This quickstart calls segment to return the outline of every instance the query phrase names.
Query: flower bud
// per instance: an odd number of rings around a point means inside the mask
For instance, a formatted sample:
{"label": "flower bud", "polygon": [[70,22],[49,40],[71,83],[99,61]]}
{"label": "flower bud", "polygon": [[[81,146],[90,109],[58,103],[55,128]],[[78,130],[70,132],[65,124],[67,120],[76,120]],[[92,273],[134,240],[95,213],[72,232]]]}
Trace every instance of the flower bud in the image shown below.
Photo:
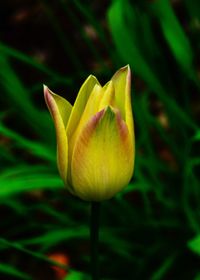
{"label": "flower bud", "polygon": [[55,125],[57,141],[57,159],[60,175],[69,191],[84,200],[91,201],[100,201],[111,198],[128,184],[132,176],[134,167],[135,147],[133,120],[131,102],[131,78],[129,65],[118,70],[110,81],[106,85],[102,87],[94,76],[90,75],[83,84],[79,92],[73,107],[72,107],[68,101],[52,92],[45,86],[44,91],[45,100],[53,119]]}

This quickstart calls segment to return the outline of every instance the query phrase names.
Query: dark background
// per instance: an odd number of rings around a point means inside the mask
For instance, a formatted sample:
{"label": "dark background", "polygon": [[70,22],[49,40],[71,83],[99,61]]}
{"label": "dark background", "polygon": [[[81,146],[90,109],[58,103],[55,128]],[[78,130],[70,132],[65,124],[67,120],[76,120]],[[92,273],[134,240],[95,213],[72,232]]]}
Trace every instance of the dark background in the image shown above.
{"label": "dark background", "polygon": [[[200,280],[200,191],[199,180],[200,148],[199,143],[200,95],[199,68],[200,42],[200,2],[188,0],[176,1],[159,0],[149,1],[145,0],[135,1],[120,0],[110,1],[85,1],[73,0],[41,1],[8,0],[0,2],[0,167],[0,279],[87,279],[89,274],[89,203],[83,202],[69,195],[65,189],[58,175],[56,164],[56,146],[54,128],[43,98],[42,83],[46,84],[54,91],[73,103],[81,85],[89,74],[94,74],[102,84],[106,83],[117,69],[129,63],[132,70],[132,94],[136,140],[136,165],[133,179],[127,187],[113,199],[102,203],[100,246],[102,279],[174,280],[181,279]],[[69,267],[65,271],[58,268],[60,262]]]}

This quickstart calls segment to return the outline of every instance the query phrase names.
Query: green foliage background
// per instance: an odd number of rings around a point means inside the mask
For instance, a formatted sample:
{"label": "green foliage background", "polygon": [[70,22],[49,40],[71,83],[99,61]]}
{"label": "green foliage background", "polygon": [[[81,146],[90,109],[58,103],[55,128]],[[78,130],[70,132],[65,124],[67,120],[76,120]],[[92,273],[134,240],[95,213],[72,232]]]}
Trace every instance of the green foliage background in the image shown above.
{"label": "green foliage background", "polygon": [[144,0],[82,1],[78,0],[36,1],[21,1],[1,1],[0,82],[0,100],[1,104],[0,119],[0,219],[0,279],[57,279],[51,266],[54,262],[47,257],[55,253],[69,256],[69,273],[65,279],[89,279],[89,231],[88,227],[90,205],[70,196],[63,187],[56,168],[56,145],[53,124],[45,105],[42,92],[42,83],[46,84],[54,91],[60,94],[73,103],[79,88],[87,76],[91,73],[97,76],[102,84],[108,81],[117,69],[129,63],[132,69],[133,107],[135,119],[136,147],[136,164],[134,177],[127,188],[110,201],[104,202],[102,206],[100,243],[102,279],[149,279],[153,280],[168,279],[200,279],[200,187],[199,183],[200,147],[200,132],[199,128],[200,110],[200,83],[199,78],[200,64],[200,2],[188,0],[177,1],[159,0],[150,1]]}

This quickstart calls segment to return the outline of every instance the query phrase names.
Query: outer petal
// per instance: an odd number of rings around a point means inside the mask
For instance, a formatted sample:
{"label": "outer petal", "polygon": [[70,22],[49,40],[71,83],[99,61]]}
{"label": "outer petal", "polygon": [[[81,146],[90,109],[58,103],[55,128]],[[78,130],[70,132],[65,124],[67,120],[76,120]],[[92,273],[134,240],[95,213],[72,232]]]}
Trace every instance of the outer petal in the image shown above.
{"label": "outer petal", "polygon": [[59,95],[55,94],[51,91],[45,86],[44,87],[44,94],[45,100],[52,117],[53,118],[56,131],[57,145],[57,157],[58,167],[60,174],[61,177],[65,182],[66,180],[68,165],[68,142],[66,132],[66,127],[70,114],[72,107],[70,103]]}
{"label": "outer petal", "polygon": [[83,84],[79,92],[72,110],[67,127],[67,134],[69,138],[70,138],[76,129],[77,127],[84,110],[89,97],[95,85],[98,84],[99,86],[99,83],[96,78],[92,75],[90,75]]}
{"label": "outer petal", "polygon": [[122,119],[119,112],[114,112],[109,106],[107,108],[99,112],[89,120],[89,121],[83,129],[75,144],[72,159],[71,171],[73,188],[76,195],[85,200],[92,201],[101,201],[110,198],[128,184],[133,172],[133,158],[132,141],[127,127],[125,123]]}
{"label": "outer petal", "polygon": [[118,70],[114,75],[111,80],[113,81],[115,89],[115,95],[116,105],[119,109],[122,115],[122,116],[126,123],[131,137],[132,139],[132,143],[134,152],[135,154],[135,144],[134,127],[132,110],[131,97],[131,73],[129,65],[126,66]]}
{"label": "outer petal", "polygon": [[111,80],[113,81],[115,89],[115,93],[116,105],[117,107],[120,111],[124,120],[125,120],[129,128],[133,131],[133,119],[131,107],[131,73],[129,65],[128,65],[124,67],[123,67],[117,71],[114,75]]}

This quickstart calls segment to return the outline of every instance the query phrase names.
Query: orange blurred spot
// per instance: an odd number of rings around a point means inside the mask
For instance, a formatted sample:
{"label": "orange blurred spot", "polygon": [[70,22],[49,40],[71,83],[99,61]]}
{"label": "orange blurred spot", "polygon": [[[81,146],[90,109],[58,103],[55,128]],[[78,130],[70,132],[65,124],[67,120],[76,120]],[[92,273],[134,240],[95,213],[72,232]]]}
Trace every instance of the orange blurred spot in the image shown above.
{"label": "orange blurred spot", "polygon": [[[69,257],[66,255],[62,253],[51,253],[53,254],[49,254],[48,257],[52,260],[61,264],[64,265],[68,266],[69,264]],[[67,276],[68,272],[68,271],[64,269],[57,266],[52,266],[53,271],[54,270],[56,277],[57,280],[61,280],[65,278]]]}

